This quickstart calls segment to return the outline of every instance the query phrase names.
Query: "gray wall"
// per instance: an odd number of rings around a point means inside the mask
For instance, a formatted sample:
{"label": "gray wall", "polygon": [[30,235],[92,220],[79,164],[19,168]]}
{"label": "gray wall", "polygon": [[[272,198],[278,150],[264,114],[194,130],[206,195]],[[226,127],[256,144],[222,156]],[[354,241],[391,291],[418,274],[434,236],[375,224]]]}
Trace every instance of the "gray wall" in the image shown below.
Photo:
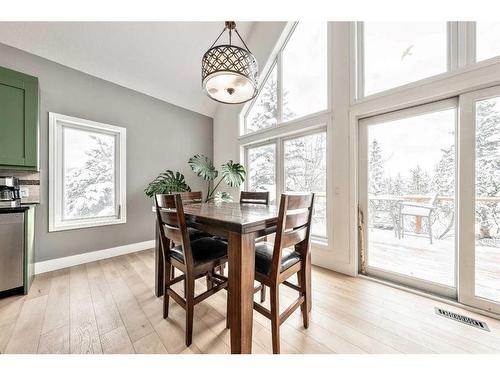
{"label": "gray wall", "polygon": [[[0,43],[0,66],[15,70],[38,77],[40,88],[40,158],[41,200],[37,214],[36,234],[37,248],[36,261],[42,261],[154,239],[154,219],[151,209],[151,203],[143,193],[144,186],[160,172],[166,169],[178,170],[183,173],[193,190],[200,190],[204,185],[189,169],[187,161],[194,153],[201,153],[213,157],[213,122],[211,118],[181,108],[109,82],[94,77]],[[127,128],[127,224],[48,233],[48,112],[53,112],[120,126]]]}

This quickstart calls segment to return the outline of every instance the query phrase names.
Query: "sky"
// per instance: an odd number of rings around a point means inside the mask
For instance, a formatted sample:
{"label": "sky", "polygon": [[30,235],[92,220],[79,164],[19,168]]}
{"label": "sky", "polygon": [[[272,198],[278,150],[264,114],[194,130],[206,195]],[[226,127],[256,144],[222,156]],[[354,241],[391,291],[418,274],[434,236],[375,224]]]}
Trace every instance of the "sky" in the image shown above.
{"label": "sky", "polygon": [[500,55],[500,22],[476,22],[476,34],[477,44],[476,49],[477,61],[483,60],[489,58]]}
{"label": "sky", "polygon": [[287,96],[286,98],[290,108],[298,117],[323,110],[327,108],[327,22],[299,22],[284,50],[283,55],[283,89]]}
{"label": "sky", "polygon": [[449,109],[440,111],[368,126],[368,141],[370,145],[374,139],[378,140],[382,150],[386,176],[396,177],[399,171],[403,178],[408,178],[410,169],[418,165],[429,173],[432,178],[434,166],[438,163],[442,155],[442,150],[450,147],[455,141],[454,133],[456,120],[456,109]]}
{"label": "sky", "polygon": [[364,45],[365,95],[371,94],[445,72],[447,68],[447,22],[364,22]]}

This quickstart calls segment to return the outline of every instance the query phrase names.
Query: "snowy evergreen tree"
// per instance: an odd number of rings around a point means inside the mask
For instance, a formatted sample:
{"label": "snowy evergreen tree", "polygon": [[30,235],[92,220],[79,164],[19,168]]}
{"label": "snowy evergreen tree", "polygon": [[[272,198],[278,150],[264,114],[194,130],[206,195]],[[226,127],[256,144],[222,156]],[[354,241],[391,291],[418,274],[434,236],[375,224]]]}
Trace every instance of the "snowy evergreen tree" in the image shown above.
{"label": "snowy evergreen tree", "polygon": [[[495,108],[495,102],[486,100],[478,102],[476,112],[476,196],[481,197],[496,197],[500,196],[500,113]],[[476,204],[476,215],[481,226],[481,237],[499,236],[500,232],[500,206],[497,202],[479,201]]]}
{"label": "snowy evergreen tree", "polygon": [[65,216],[68,218],[78,218],[96,216],[105,216],[114,214],[114,146],[112,142],[101,137],[89,136],[94,140],[95,145],[91,150],[86,152],[87,159],[82,168],[76,168],[66,175],[65,188]]}
{"label": "snowy evergreen tree", "polygon": [[258,97],[254,104],[251,113],[250,111],[251,118],[248,119],[249,121],[248,127],[253,131],[257,131],[263,129],[276,125],[278,116],[277,82],[272,75],[270,76],[266,84],[262,87]]}
{"label": "snowy evergreen tree", "polygon": [[382,150],[380,145],[377,139],[373,139],[372,143],[370,144],[369,155],[369,193],[375,195],[384,193],[384,162],[382,158]]}
{"label": "snowy evergreen tree", "polygon": [[398,173],[392,184],[392,190],[389,192],[394,195],[399,196],[403,195],[405,191],[405,186],[404,181],[400,173]]}
{"label": "snowy evergreen tree", "polygon": [[[255,102],[249,114],[247,121],[247,127],[252,131],[257,131],[263,129],[268,128],[277,124],[278,114],[277,80],[272,74],[264,86],[261,89]],[[284,114],[284,118],[291,118],[295,117],[295,113],[288,108],[290,107],[286,105],[287,101],[287,92],[283,92],[283,107],[286,112]]]}
{"label": "snowy evergreen tree", "polygon": [[416,167],[410,170],[410,179],[408,183],[408,193],[418,195],[428,194],[430,187],[430,179],[429,174],[425,171],[418,165]]}
{"label": "snowy evergreen tree", "polygon": [[440,160],[436,166],[434,170],[434,176],[432,185],[435,192],[441,195],[449,195],[453,196],[455,192],[455,145],[453,144],[448,148],[442,150],[442,155]]}
{"label": "snowy evergreen tree", "polygon": [[434,175],[432,183],[432,191],[438,194],[439,196],[452,197],[452,200],[441,199],[437,201],[437,209],[435,210],[434,219],[438,229],[437,238],[442,239],[446,236],[452,234],[455,221],[455,202],[454,198],[455,192],[455,177],[456,173],[455,152],[455,146],[453,143],[450,147],[441,150],[442,154],[441,158],[434,168]]}
{"label": "snowy evergreen tree", "polygon": [[326,162],[325,158],[326,152],[326,133],[320,133],[320,134],[293,139],[286,142],[286,151],[285,155],[286,165],[286,189],[290,191],[326,191]]}
{"label": "snowy evergreen tree", "polygon": [[251,167],[249,177],[249,185],[253,191],[268,191],[275,183],[275,156],[274,147],[271,146],[255,147],[249,153],[249,164]]}

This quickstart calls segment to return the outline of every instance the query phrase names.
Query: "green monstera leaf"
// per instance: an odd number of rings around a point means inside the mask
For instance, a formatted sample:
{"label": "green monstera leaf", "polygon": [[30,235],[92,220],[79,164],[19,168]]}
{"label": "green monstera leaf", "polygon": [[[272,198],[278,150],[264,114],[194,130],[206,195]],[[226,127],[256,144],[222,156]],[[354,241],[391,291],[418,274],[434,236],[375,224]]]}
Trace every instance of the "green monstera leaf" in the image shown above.
{"label": "green monstera leaf", "polygon": [[166,170],[166,171],[157,176],[148,186],[144,191],[148,197],[152,197],[156,194],[164,194],[174,192],[179,192],[192,191],[185,181],[184,175],[178,172],[174,172],[170,170]]}
{"label": "green monstera leaf", "polygon": [[245,180],[246,173],[245,168],[241,164],[237,163],[233,163],[230,159],[228,162],[222,165],[222,176],[227,185],[234,187],[239,187]]}
{"label": "green monstera leaf", "polygon": [[232,196],[228,193],[227,192],[219,191],[214,196],[214,201],[217,202],[232,202],[233,200]]}
{"label": "green monstera leaf", "polygon": [[213,181],[218,176],[218,172],[215,168],[212,162],[209,158],[204,155],[197,154],[189,159],[188,163],[195,174],[207,181]]}

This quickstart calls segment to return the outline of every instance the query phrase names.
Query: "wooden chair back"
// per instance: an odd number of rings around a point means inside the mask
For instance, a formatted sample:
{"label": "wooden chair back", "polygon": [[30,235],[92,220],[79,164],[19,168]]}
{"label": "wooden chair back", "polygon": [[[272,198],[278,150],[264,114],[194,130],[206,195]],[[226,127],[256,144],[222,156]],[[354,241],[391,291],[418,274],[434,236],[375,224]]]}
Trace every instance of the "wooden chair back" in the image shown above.
{"label": "wooden chair back", "polygon": [[314,204],[314,193],[306,194],[282,194],[280,201],[278,221],[274,246],[273,253],[271,277],[277,279],[280,273],[281,265],[282,249],[294,247],[297,248],[296,245],[301,245],[300,250],[302,259],[306,259],[310,250],[309,246],[313,208]]}
{"label": "wooden chair back", "polygon": [[264,192],[254,192],[242,191],[240,195],[240,203],[246,203],[261,204],[268,205],[269,201],[269,193],[268,191]]}
{"label": "wooden chair back", "polygon": [[180,192],[179,194],[184,205],[188,204],[201,203],[203,202],[202,193],[201,191],[197,191],[195,192]]}
{"label": "wooden chair back", "polygon": [[156,194],[155,199],[157,220],[164,259],[169,259],[170,240],[182,247],[185,266],[190,269],[194,266],[189,237],[183,207],[182,196],[178,193],[176,194]]}

